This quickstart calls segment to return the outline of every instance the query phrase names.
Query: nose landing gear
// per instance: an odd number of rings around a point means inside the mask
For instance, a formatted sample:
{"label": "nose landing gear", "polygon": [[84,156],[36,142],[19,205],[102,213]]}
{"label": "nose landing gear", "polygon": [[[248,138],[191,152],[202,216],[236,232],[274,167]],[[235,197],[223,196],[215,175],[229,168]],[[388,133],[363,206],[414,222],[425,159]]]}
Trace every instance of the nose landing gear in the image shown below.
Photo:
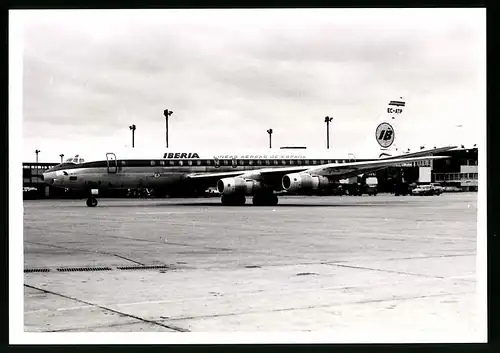
{"label": "nose landing gear", "polygon": [[96,207],[98,203],[97,199],[95,197],[98,193],[98,189],[91,189],[90,192],[90,194],[86,202],[86,205],[89,207]]}
{"label": "nose landing gear", "polygon": [[92,196],[91,196],[87,199],[86,204],[89,207],[93,207],[97,206],[98,202],[97,199]]}

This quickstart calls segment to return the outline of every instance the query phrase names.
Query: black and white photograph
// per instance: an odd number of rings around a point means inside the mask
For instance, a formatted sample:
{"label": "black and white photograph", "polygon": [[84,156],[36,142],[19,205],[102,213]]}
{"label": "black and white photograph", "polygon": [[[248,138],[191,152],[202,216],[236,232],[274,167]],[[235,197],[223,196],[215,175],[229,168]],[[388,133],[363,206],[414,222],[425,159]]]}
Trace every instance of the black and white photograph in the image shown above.
{"label": "black and white photograph", "polygon": [[9,10],[9,136],[10,230],[9,237],[10,343],[425,343],[486,342],[486,10],[482,8],[278,8],[274,9],[135,9]]}

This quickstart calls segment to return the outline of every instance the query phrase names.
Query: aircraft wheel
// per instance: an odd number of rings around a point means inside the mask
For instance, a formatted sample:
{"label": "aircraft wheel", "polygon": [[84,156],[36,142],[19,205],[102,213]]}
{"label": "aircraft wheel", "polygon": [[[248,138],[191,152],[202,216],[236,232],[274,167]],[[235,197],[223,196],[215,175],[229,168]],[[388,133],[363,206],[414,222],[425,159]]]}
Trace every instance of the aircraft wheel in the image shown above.
{"label": "aircraft wheel", "polygon": [[241,206],[245,204],[246,203],[246,199],[245,195],[222,195],[221,200],[222,205],[227,206]]}
{"label": "aircraft wheel", "polygon": [[222,195],[221,197],[221,201],[222,205],[227,206],[231,205],[231,201],[229,196],[227,195]]}
{"label": "aircraft wheel", "polygon": [[86,204],[89,207],[96,207],[98,203],[97,199],[92,197],[87,199]]}
{"label": "aircraft wheel", "polygon": [[253,197],[252,201],[255,206],[274,206],[278,204],[278,197],[274,193],[266,194],[268,193],[264,194],[258,194],[254,196]]}
{"label": "aircraft wheel", "polygon": [[263,199],[261,195],[254,195],[252,199],[252,201],[253,205],[258,206],[262,206],[264,204],[262,199]]}
{"label": "aircraft wheel", "polygon": [[236,198],[236,205],[243,206],[246,202],[246,196],[244,195],[237,195]]}

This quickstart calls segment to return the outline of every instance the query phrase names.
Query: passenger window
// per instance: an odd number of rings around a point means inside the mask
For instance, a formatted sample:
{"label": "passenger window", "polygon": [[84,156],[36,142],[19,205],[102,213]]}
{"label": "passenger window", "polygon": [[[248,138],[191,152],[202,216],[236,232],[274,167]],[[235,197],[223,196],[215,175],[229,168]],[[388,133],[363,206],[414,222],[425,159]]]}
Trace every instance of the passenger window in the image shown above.
{"label": "passenger window", "polygon": [[278,165],[278,161],[276,160],[274,160],[274,165]]}
{"label": "passenger window", "polygon": [[173,166],[174,165],[174,161],[170,160],[172,161],[169,161],[169,164]]}
{"label": "passenger window", "polygon": [[155,166],[155,161],[152,161],[150,162],[151,166]]}
{"label": "passenger window", "polygon": [[244,165],[244,161],[242,160],[240,160],[239,163],[242,167]]}
{"label": "passenger window", "polygon": [[197,162],[198,167],[199,166],[201,165],[201,161],[199,159]]}
{"label": "passenger window", "polygon": [[224,165],[228,165],[228,161],[226,160],[224,160],[223,163]]}
{"label": "passenger window", "polygon": [[304,161],[305,165],[309,165],[309,160],[306,160]]}
{"label": "passenger window", "polygon": [[262,165],[262,160],[258,160],[257,163],[258,165]]}
{"label": "passenger window", "polygon": [[183,165],[183,161],[181,159],[178,163],[179,166],[182,166]]}
{"label": "passenger window", "polygon": [[266,160],[265,163],[266,165],[270,165],[270,160]]}
{"label": "passenger window", "polygon": [[192,161],[190,159],[187,163],[189,163],[187,164],[191,166],[192,165]]}
{"label": "passenger window", "polygon": [[290,160],[289,164],[292,165],[294,165],[294,161],[292,160]]}
{"label": "passenger window", "polygon": [[161,160],[163,161],[160,161],[160,165],[163,166],[165,165],[165,161]]}
{"label": "passenger window", "polygon": [[207,166],[211,165],[211,161],[209,160],[207,160],[206,163]]}
{"label": "passenger window", "polygon": [[249,165],[253,165],[254,161],[252,160],[250,160],[249,163]]}
{"label": "passenger window", "polygon": [[316,159],[315,161],[314,159],[312,162],[313,165],[316,165],[317,163]]}
{"label": "passenger window", "polygon": [[330,164],[332,163],[332,160],[329,160],[327,161],[329,165]]}

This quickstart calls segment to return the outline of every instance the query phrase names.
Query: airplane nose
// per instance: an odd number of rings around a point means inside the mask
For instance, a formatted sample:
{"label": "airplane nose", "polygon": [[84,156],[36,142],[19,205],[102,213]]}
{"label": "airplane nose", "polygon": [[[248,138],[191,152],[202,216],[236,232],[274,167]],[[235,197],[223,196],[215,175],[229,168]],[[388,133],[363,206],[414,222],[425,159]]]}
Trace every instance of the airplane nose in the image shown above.
{"label": "airplane nose", "polygon": [[49,173],[43,173],[41,178],[45,183],[50,185],[54,184],[55,179],[55,173],[51,172],[47,172]]}

